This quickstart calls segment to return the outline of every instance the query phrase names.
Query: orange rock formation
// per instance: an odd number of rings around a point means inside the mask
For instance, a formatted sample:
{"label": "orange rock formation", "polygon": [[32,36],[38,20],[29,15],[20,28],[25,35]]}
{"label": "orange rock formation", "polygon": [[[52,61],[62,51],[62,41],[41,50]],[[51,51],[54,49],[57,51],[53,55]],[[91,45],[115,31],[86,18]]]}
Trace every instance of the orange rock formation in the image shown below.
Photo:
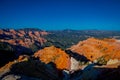
{"label": "orange rock formation", "polygon": [[86,57],[90,60],[92,61],[102,56],[104,56],[107,60],[110,59],[116,59],[114,58],[119,59],[120,59],[120,42],[114,39],[104,39],[102,40],[93,38],[89,38],[89,39],[82,41],[80,41],[77,45],[73,45],[70,49],[70,50]]}
{"label": "orange rock formation", "polygon": [[47,47],[41,50],[40,50],[34,54],[34,56],[39,58],[39,59],[47,64],[47,63],[51,62],[55,63],[57,68],[60,69],[70,69],[70,59],[68,55],[63,51],[60,49],[53,46],[49,47]]}
{"label": "orange rock formation", "polygon": [[0,32],[0,36],[2,36],[4,37],[0,39],[0,42],[7,42],[13,45],[19,45],[29,48],[30,46],[31,45],[36,43],[34,42],[37,42],[42,45],[42,44],[46,42],[46,38],[45,40],[42,36],[44,35],[48,35],[50,33],[43,31],[31,31],[17,30],[12,29],[4,30],[1,29]]}

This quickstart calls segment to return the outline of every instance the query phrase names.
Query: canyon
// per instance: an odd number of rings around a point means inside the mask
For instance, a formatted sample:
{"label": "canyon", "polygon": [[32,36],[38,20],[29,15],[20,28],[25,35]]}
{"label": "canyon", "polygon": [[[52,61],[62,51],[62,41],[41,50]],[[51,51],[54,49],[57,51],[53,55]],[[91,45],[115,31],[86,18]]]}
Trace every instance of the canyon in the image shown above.
{"label": "canyon", "polygon": [[26,29],[17,29],[19,30],[11,29],[1,29],[0,32],[0,79],[3,80],[114,80],[112,79],[118,80],[120,79],[119,74],[120,76],[120,44],[119,37],[116,38],[116,36],[119,36],[120,32],[110,31],[77,31],[73,30],[53,31],[46,31],[38,29],[32,29],[28,28]]}

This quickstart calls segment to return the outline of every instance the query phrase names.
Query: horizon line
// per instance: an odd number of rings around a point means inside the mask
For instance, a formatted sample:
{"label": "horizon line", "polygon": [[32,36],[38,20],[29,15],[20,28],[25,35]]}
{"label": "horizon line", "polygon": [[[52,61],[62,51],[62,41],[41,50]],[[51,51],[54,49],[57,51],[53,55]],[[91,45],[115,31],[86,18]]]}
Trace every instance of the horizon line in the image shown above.
{"label": "horizon line", "polygon": [[24,28],[0,28],[1,29],[12,29],[16,30],[25,29],[36,29],[46,31],[61,31],[68,30],[81,31],[86,31],[88,30],[93,31],[91,30],[96,31],[94,30],[99,31],[120,31],[120,30],[116,30],[104,29],[73,29],[69,28],[63,29],[43,29],[36,27],[26,27]]}

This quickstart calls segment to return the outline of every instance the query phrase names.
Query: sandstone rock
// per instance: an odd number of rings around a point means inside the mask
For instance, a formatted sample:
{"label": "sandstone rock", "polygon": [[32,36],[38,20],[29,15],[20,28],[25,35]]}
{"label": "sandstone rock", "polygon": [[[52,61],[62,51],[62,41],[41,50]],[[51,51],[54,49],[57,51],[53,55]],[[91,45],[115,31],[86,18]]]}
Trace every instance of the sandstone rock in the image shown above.
{"label": "sandstone rock", "polygon": [[41,50],[37,51],[34,55],[36,58],[40,58],[39,59],[47,64],[47,63],[51,62],[55,63],[57,68],[60,69],[68,69],[69,71],[70,67],[70,60],[69,55],[68,55],[63,51],[60,49],[53,46],[49,47],[47,47]]}
{"label": "sandstone rock", "polygon": [[78,61],[72,57],[71,58],[71,69],[69,70],[74,71],[79,70],[79,66],[80,66]]}
{"label": "sandstone rock", "polygon": [[[35,45],[39,47],[40,48],[42,44],[43,46],[43,42],[44,44],[47,40],[42,37],[42,36],[47,35],[50,33],[43,31],[34,31],[30,29],[31,30],[23,30],[25,29],[21,30],[7,29],[4,30],[0,29],[0,41],[3,42],[7,42],[11,44],[12,45],[19,45],[24,47],[31,48],[31,45]],[[41,45],[36,45],[39,44]]]}
{"label": "sandstone rock", "polygon": [[120,59],[120,53],[119,55],[120,51],[120,42],[116,41],[118,40],[112,39],[106,39],[102,40],[93,38],[87,38],[89,39],[80,42],[76,45],[73,45],[70,49],[69,47],[70,50],[86,57],[91,61],[93,61],[99,58],[100,57],[104,56],[106,60],[113,59]]}
{"label": "sandstone rock", "polygon": [[10,62],[4,66],[5,67],[0,68],[0,80],[19,80],[17,79],[24,80],[49,80],[49,79],[53,80],[57,80],[61,79],[61,76],[59,76],[59,72],[53,64],[49,63],[50,64],[45,64],[41,62],[38,60],[28,59],[30,60],[26,59],[29,57],[25,55],[22,56],[20,56],[19,59],[18,59],[14,61]]}
{"label": "sandstone rock", "polygon": [[114,64],[120,62],[118,59],[111,59],[107,62],[107,66],[108,65]]}
{"label": "sandstone rock", "polygon": [[71,80],[119,80],[120,78],[119,74],[120,76],[120,66],[119,68],[120,64],[120,63],[116,63],[118,64],[108,65],[110,66],[107,65],[99,66],[92,64],[91,64],[86,67],[85,68],[82,72],[80,71],[76,73],[71,74],[73,75],[75,75],[71,77]]}
{"label": "sandstone rock", "polygon": [[18,80],[22,77],[14,75],[13,75],[8,75],[3,78],[0,80]]}

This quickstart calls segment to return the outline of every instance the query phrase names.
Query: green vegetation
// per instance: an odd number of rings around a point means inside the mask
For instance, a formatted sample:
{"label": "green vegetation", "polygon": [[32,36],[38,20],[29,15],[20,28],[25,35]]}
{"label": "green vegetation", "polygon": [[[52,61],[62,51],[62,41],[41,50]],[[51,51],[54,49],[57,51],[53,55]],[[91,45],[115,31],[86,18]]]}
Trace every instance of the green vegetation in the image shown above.
{"label": "green vegetation", "polygon": [[7,43],[1,42],[0,43],[0,50],[11,51],[13,51],[13,49],[11,45]]}
{"label": "green vegetation", "polygon": [[107,62],[104,57],[103,55],[102,57],[98,58],[97,61],[98,64],[105,65],[107,64]]}
{"label": "green vegetation", "polygon": [[51,34],[44,36],[43,37],[48,41],[42,46],[44,47],[53,45],[57,47],[59,47],[63,49],[69,48],[70,47],[75,44],[76,44],[80,41],[85,40],[90,37],[94,37],[99,39],[108,38],[113,38],[115,36],[119,36],[120,34],[120,32],[118,31],[106,31],[92,30],[71,30],[67,29],[69,30],[63,30],[59,31],[61,30],[57,31],[48,31],[50,34],[51,32]]}
{"label": "green vegetation", "polygon": [[31,52],[35,52],[40,49],[40,47],[34,44],[30,45],[29,48],[33,51]]}

